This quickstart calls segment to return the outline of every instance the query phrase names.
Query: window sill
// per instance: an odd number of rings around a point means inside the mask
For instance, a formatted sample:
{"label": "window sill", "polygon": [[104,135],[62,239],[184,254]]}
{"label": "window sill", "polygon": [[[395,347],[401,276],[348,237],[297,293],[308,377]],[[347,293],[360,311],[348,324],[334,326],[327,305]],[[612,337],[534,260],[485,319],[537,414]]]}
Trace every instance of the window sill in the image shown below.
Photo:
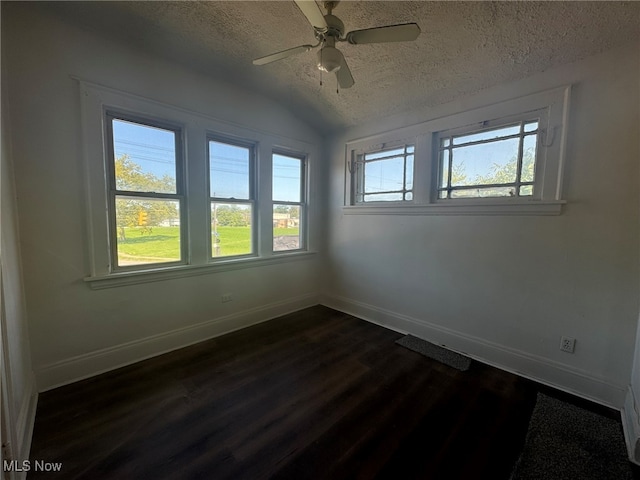
{"label": "window sill", "polygon": [[344,215],[420,215],[424,216],[431,215],[519,215],[544,216],[561,215],[562,205],[566,204],[566,201],[532,201],[506,202],[485,201],[471,203],[467,201],[462,202],[452,201],[450,202],[418,205],[414,204],[407,205],[397,204],[384,205],[380,204],[372,205],[365,205],[343,206]]}
{"label": "window sill", "polygon": [[120,272],[104,275],[85,277],[84,281],[94,290],[154,282],[187,277],[212,274],[227,271],[271,265],[309,259],[316,255],[316,252],[306,252],[282,253],[269,257],[255,258],[233,259],[202,265],[184,265],[135,271]]}

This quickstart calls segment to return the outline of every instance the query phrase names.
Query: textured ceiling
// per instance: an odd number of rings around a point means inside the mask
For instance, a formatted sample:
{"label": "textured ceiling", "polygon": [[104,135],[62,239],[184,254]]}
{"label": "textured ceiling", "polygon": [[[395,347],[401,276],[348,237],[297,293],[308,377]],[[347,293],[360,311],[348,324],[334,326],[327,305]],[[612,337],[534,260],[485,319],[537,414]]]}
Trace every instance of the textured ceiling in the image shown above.
{"label": "textured ceiling", "polygon": [[640,38],[640,2],[507,2],[341,1],[333,13],[343,21],[347,31],[399,23],[417,22],[423,30],[417,41],[389,44],[351,45],[345,42],[338,45],[346,58],[356,82],[353,88],[336,93],[335,76],[325,74],[320,86],[320,72],[315,67],[315,50],[264,66],[253,66],[252,59],[303,44],[315,43],[312,28],[293,1],[221,1],[189,2],[57,2],[47,5],[67,20],[177,62],[183,63],[208,75],[242,85],[271,97],[324,134],[374,118],[441,103],[503,82],[517,79],[609,49]]}

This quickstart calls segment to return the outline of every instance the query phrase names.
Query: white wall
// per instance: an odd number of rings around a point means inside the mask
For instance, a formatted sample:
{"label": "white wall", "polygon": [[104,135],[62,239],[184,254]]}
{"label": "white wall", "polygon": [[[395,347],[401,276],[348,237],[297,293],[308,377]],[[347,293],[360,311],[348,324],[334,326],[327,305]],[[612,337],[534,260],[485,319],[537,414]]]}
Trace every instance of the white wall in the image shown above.
{"label": "white wall", "polygon": [[[200,75],[72,26],[65,25],[60,18],[50,16],[36,3],[3,4],[3,34],[9,39],[3,65],[8,71],[14,159],[27,307],[29,316],[34,367],[41,390],[261,320],[317,303],[318,282],[315,274],[320,264],[317,257],[281,264],[94,291],[82,279],[89,274],[87,247],[79,91],[73,76],[259,130],[320,146],[320,138],[286,110],[262,97]],[[233,302],[221,304],[221,293],[234,293]],[[319,242],[315,222],[312,226],[312,246]],[[318,215],[317,209],[312,208],[311,216]]]}
{"label": "white wall", "polygon": [[[622,405],[631,370],[638,314],[639,262],[639,78],[638,44],[619,49],[427,110],[416,111],[366,124],[339,134],[328,142],[332,168],[329,174],[328,241],[330,272],[326,301],[329,305],[460,350],[486,361],[618,408]],[[344,215],[341,208],[344,197],[344,142],[567,84],[573,84],[563,198],[569,202],[558,217]],[[575,355],[559,351],[560,335],[577,338]]]}
{"label": "white wall", "polygon": [[[0,139],[0,191],[1,195],[0,224],[0,265],[1,273],[0,328],[2,376],[2,396],[3,404],[0,408],[0,415],[5,415],[3,428],[3,444],[9,442],[9,453],[12,459],[23,460],[28,458],[37,397],[31,364],[28,335],[28,330],[21,266],[20,244],[18,236],[18,221],[16,205],[9,116],[6,101],[8,97],[7,79],[3,68],[2,75],[2,112]],[[6,47],[3,35],[3,56]]]}

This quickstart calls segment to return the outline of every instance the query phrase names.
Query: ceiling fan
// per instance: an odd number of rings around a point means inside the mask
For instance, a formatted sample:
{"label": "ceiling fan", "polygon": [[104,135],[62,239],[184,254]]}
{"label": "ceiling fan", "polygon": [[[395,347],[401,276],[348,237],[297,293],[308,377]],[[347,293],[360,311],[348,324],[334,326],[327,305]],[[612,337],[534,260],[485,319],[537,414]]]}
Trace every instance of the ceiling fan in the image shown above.
{"label": "ceiling fan", "polygon": [[350,88],[355,83],[349,68],[343,55],[335,46],[336,42],[346,41],[352,44],[380,43],[410,41],[415,40],[420,33],[420,27],[415,23],[399,24],[352,31],[345,34],[344,25],[342,21],[331,13],[340,1],[325,1],[324,6],[328,13],[324,15],[314,0],[293,0],[314,28],[314,33],[318,43],[314,45],[303,45],[255,59],[252,64],[263,65],[301,53],[306,52],[314,48],[321,47],[317,54],[317,67],[322,71],[336,74],[338,84],[342,89]]}

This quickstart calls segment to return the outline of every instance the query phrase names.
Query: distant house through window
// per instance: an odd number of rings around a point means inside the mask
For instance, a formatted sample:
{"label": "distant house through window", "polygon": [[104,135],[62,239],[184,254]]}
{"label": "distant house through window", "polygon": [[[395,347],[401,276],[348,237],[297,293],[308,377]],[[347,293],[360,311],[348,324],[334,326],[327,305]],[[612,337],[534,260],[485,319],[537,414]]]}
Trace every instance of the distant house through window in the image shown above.
{"label": "distant house through window", "polygon": [[274,152],[272,156],[273,230],[273,251],[278,252],[296,250],[306,249],[305,221],[306,217],[306,177],[305,166],[306,162],[303,157],[294,156],[290,154]]}

